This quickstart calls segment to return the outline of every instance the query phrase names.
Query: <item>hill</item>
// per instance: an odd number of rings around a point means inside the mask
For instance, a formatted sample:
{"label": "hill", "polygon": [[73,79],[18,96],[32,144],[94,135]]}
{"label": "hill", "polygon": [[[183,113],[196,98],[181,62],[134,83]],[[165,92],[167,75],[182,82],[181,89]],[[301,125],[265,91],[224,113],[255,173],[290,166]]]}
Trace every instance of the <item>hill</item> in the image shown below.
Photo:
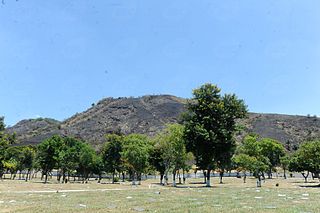
{"label": "hill", "polygon": [[[169,95],[155,95],[153,96],[145,96],[137,98],[107,98],[100,101],[84,112],[78,113],[62,122],[47,118],[23,120],[6,130],[9,132],[16,132],[18,140],[22,144],[36,144],[48,137],[55,134],[74,136],[85,140],[94,145],[98,145],[103,143],[105,134],[113,132],[120,132],[125,134],[134,133],[142,133],[152,136],[165,127],[165,123],[173,123],[178,121],[180,115],[185,109],[186,99],[184,99]],[[303,141],[309,138],[320,137],[320,119],[315,117],[273,114],[249,113],[249,117],[238,122],[244,126],[244,134],[238,135],[239,141],[245,133],[255,133],[263,137],[268,137],[276,139],[280,141],[289,149],[294,149]]]}

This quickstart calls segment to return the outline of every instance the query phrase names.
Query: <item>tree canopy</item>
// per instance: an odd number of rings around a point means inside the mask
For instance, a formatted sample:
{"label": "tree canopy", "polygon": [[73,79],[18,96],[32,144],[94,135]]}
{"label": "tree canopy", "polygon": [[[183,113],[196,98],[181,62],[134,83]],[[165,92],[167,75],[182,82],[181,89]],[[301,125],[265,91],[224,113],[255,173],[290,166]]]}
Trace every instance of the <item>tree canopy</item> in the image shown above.
{"label": "tree canopy", "polygon": [[237,98],[235,94],[220,95],[221,90],[215,85],[207,83],[198,88],[193,91],[193,98],[187,103],[187,111],[183,117],[185,128],[184,132],[187,150],[193,152],[196,162],[198,168],[201,169],[207,170],[207,186],[210,186],[210,171],[216,167],[222,169],[229,163],[235,148],[234,132],[236,131],[236,120],[245,117],[247,113],[247,108],[243,100]]}

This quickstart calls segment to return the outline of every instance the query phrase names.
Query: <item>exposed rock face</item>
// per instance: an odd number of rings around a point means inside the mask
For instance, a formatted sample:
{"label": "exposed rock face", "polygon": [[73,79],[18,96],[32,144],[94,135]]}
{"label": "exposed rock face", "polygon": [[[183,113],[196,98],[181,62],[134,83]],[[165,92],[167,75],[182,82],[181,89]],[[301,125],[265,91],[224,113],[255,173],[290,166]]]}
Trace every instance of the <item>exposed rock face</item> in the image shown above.
{"label": "exposed rock face", "polygon": [[[159,95],[157,96],[145,96],[138,98],[107,98],[102,100],[84,112],[77,114],[62,122],[51,119],[33,119],[21,121],[14,126],[6,130],[9,132],[16,132],[20,143],[25,144],[36,144],[49,137],[55,134],[74,136],[85,140],[94,145],[98,145],[104,143],[104,135],[111,132],[121,132],[125,134],[134,133],[142,133],[152,136],[165,127],[165,123],[172,123],[177,122],[181,113],[185,110],[186,100],[178,97],[167,95]],[[320,137],[320,119],[314,117],[271,114],[266,114],[250,113],[247,119],[240,120],[240,123],[244,125],[246,133],[256,133],[263,137],[268,137],[276,139],[282,142],[287,148],[292,149],[296,148],[301,142],[309,138]]]}

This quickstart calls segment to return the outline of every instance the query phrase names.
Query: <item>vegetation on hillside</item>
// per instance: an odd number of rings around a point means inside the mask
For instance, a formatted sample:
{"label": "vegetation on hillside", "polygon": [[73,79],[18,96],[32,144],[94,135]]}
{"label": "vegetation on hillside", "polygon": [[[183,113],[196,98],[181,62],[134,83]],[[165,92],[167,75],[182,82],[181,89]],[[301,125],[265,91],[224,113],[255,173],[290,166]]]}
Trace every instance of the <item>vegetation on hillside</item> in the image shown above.
{"label": "vegetation on hillside", "polygon": [[100,149],[96,149],[90,144],[83,140],[76,137],[56,135],[51,136],[45,139],[37,146],[26,146],[17,144],[16,134],[10,134],[5,131],[4,118],[0,117],[0,179],[6,174],[10,174],[10,179],[15,179],[18,173],[20,180],[22,173],[26,181],[30,180],[39,170],[46,184],[49,177],[55,174],[58,182],[65,183],[77,180],[86,183],[90,177],[95,177],[99,183],[102,177],[112,177],[112,184],[120,180],[131,179],[133,184],[140,183],[144,175],[160,173],[160,184],[169,185],[169,176],[172,176],[172,185],[177,186],[177,176],[181,185],[185,180],[185,173],[192,170],[204,170],[206,186],[210,186],[210,172],[217,171],[220,175],[220,184],[224,173],[235,170],[243,174],[244,183],[249,172],[257,178],[257,186],[261,186],[261,180],[265,178],[265,174],[272,179],[272,173],[281,167],[284,171],[301,172],[307,178],[310,173],[313,178],[319,178],[320,168],[320,140],[308,140],[294,152],[286,147],[277,140],[249,134],[237,145],[235,138],[239,131],[237,120],[245,117],[247,113],[246,105],[233,94],[221,95],[218,87],[211,84],[205,84],[193,91],[193,97],[187,105],[187,110],[182,117],[182,124],[167,124],[165,128],[152,138],[146,134],[124,134],[120,131],[115,131],[109,134],[105,135],[104,144]]}

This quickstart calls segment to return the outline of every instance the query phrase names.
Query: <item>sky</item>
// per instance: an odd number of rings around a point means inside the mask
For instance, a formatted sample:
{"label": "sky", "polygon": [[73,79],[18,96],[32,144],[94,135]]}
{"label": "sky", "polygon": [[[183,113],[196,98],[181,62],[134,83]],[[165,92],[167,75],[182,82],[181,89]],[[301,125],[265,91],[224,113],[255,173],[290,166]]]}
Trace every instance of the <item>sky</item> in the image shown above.
{"label": "sky", "polygon": [[168,94],[186,98],[192,98],[192,90],[207,82],[216,84],[221,88],[223,93],[234,93],[248,105],[248,109],[253,112],[307,115],[320,115],[320,0],[185,0],[93,0],[5,0],[0,6],[0,115],[5,116],[6,125],[12,125],[20,120],[29,118],[46,117],[63,120],[78,112],[82,112],[101,99],[107,97],[119,97]]}

